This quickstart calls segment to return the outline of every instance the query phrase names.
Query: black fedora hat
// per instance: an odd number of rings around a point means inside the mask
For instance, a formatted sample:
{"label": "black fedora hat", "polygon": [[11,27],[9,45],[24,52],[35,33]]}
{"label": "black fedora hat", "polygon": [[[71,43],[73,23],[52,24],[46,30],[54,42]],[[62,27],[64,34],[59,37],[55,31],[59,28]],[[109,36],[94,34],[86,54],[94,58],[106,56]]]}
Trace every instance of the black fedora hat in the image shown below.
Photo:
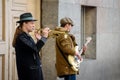
{"label": "black fedora hat", "polygon": [[27,21],[36,21],[38,20],[34,19],[31,13],[24,13],[20,15],[20,20],[15,23],[19,23]]}

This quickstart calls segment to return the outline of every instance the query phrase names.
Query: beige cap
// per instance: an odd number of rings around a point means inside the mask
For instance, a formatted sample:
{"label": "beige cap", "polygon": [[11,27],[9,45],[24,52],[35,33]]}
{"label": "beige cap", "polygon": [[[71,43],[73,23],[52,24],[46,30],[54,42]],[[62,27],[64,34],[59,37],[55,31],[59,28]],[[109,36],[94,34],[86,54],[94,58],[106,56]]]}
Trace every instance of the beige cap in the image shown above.
{"label": "beige cap", "polygon": [[73,20],[72,22],[71,18],[67,17],[63,18],[60,20],[61,27],[62,26],[63,27],[67,24],[71,24],[73,27]]}

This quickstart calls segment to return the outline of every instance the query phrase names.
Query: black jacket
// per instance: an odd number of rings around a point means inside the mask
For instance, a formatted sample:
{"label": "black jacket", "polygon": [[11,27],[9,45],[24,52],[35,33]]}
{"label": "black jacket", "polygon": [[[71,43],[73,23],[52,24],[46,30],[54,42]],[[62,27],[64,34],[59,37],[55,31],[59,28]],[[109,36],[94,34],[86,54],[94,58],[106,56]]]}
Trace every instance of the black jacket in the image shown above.
{"label": "black jacket", "polygon": [[43,77],[41,68],[41,64],[39,54],[39,52],[43,46],[46,40],[46,38],[42,37],[41,40],[39,40],[36,44],[34,41],[29,34],[28,34],[24,32],[19,35],[18,36],[16,40],[15,50],[16,52],[16,61],[18,74],[19,80],[43,80]]}

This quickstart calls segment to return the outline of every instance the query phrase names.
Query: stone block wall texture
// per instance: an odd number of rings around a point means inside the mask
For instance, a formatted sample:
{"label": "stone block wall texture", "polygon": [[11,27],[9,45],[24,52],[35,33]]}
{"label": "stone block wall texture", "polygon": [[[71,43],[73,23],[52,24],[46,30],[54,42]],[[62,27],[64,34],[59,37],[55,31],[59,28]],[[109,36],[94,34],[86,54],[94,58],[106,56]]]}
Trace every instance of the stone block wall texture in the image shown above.
{"label": "stone block wall texture", "polygon": [[42,0],[42,12],[41,10],[42,14],[42,27],[44,27],[44,25],[53,25],[49,27],[52,28],[52,29],[56,27],[58,24],[58,0]]}
{"label": "stone block wall texture", "polygon": [[[42,53],[41,57],[42,55],[42,65],[43,69],[44,77],[45,80],[56,80],[56,75],[55,62],[56,58],[55,49],[55,39],[53,38],[49,38],[47,42],[43,48],[41,52]],[[47,26],[51,28],[49,29],[54,29],[58,24],[58,0],[42,0],[42,27]]]}
{"label": "stone block wall texture", "polygon": [[[49,8],[54,6],[53,5],[53,3],[57,1],[53,0],[48,0],[48,3],[44,2],[45,3],[42,3],[47,5],[43,7],[43,11],[44,13],[42,18],[44,18],[44,20],[42,19],[44,24],[48,24],[59,25],[59,22],[61,18],[66,17],[70,17],[74,21],[75,27],[71,32],[72,33],[75,35],[79,44],[80,45],[81,45],[81,41],[80,43],[81,37],[81,5],[90,6],[96,6],[97,10],[96,33],[96,59],[92,60],[86,60],[86,58],[82,64],[81,62],[80,73],[81,74],[77,75],[77,80],[120,80],[120,55],[119,57],[120,49],[120,26],[120,0],[60,0],[56,2],[52,12],[51,13],[52,8]],[[43,73],[44,71],[45,80],[54,80],[58,79],[59,80],[64,80],[62,79],[56,78],[56,73],[54,63],[55,65],[55,51],[53,47],[54,47],[54,39],[51,39],[51,42],[49,39],[42,51]],[[50,15],[54,13],[56,13],[57,14],[52,15]],[[44,12],[44,9],[45,10],[47,11]],[[55,8],[55,12],[54,11]]]}

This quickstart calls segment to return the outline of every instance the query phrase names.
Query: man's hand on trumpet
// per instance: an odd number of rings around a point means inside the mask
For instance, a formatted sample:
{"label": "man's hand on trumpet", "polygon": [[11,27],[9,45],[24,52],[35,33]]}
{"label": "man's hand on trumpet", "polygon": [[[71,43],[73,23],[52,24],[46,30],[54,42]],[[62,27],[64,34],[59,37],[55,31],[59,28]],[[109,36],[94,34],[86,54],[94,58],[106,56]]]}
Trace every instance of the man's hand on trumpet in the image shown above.
{"label": "man's hand on trumpet", "polygon": [[41,34],[42,36],[47,38],[50,31],[51,31],[50,28],[46,27],[47,28],[42,29]]}
{"label": "man's hand on trumpet", "polygon": [[41,28],[41,32],[40,34],[38,30],[35,30],[34,34],[37,40],[38,40],[42,39],[40,38],[43,37],[47,38],[50,31],[51,30],[47,27],[42,29]]}

